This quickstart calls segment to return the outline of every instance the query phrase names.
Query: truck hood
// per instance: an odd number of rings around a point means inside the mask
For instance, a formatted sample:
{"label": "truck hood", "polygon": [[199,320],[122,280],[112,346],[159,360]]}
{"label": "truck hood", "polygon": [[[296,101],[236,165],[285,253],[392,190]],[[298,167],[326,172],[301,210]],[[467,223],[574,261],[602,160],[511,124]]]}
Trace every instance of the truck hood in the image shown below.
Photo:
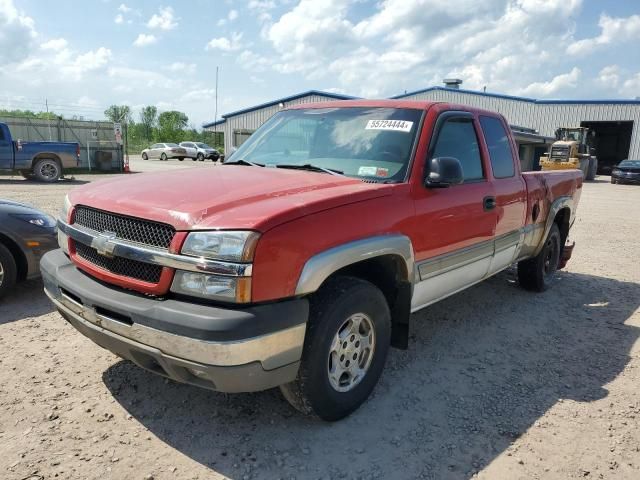
{"label": "truck hood", "polygon": [[391,194],[394,185],[366,183],[354,178],[304,171],[234,165],[206,168],[196,168],[167,172],[129,175],[92,183],[74,190],[69,196],[72,205],[80,204],[108,211],[170,224],[178,230],[213,229],[251,229],[263,231],[285,222],[327,209]]}

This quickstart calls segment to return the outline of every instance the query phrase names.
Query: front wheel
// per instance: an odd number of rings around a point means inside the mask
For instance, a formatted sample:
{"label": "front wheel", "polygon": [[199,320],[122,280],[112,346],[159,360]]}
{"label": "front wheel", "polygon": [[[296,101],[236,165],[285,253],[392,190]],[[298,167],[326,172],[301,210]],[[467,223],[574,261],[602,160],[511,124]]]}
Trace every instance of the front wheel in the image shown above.
{"label": "front wheel", "polygon": [[35,165],[33,170],[34,176],[38,181],[50,183],[55,182],[60,178],[62,174],[62,170],[59,163],[53,159],[42,159],[37,161]]}
{"label": "front wheel", "polygon": [[164,153],[162,153],[160,159],[162,161],[167,161],[167,155]]}
{"label": "front wheel", "polygon": [[204,155],[202,153],[198,153],[197,156],[197,160],[202,162],[203,160],[204,162]]}
{"label": "front wheel", "polygon": [[524,288],[528,290],[540,292],[545,291],[550,285],[560,262],[561,244],[561,235],[558,226],[554,223],[550,230],[544,245],[542,249],[537,256],[518,263],[518,277],[520,285]]}
{"label": "front wheel", "polygon": [[345,417],[357,409],[369,396],[378,381],[384,366],[390,342],[391,318],[388,305],[382,292],[371,283],[358,278],[345,276],[332,279],[313,296],[310,303],[310,314],[300,369],[296,380],[280,387],[285,398],[297,409],[306,414],[314,414],[326,421],[334,421]]}
{"label": "front wheel", "polygon": [[184,157],[178,157],[179,162],[180,161],[183,161],[184,159]]}
{"label": "front wheel", "polygon": [[611,178],[611,184],[616,184],[617,182],[617,180],[613,178]]}
{"label": "front wheel", "polygon": [[0,299],[6,295],[14,286],[17,280],[17,268],[14,257],[8,249],[0,242]]}
{"label": "front wheel", "polygon": [[142,160],[148,160],[148,155],[146,153],[142,153],[141,158],[142,156]]}

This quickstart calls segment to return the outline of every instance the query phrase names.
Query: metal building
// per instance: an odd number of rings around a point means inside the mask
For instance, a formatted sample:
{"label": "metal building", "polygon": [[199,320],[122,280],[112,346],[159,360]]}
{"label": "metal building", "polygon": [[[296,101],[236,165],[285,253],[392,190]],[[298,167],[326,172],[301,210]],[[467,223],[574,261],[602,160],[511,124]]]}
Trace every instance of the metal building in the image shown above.
{"label": "metal building", "polygon": [[[609,173],[613,165],[626,158],[640,159],[640,100],[543,100],[459,89],[454,84],[452,87],[433,87],[392,97],[398,99],[439,101],[463,104],[498,112],[504,115],[511,125],[521,125],[537,130],[541,135],[551,137],[560,126],[572,127],[583,126],[595,131],[594,144],[599,163],[599,173],[605,174]],[[539,158],[539,154],[544,151],[544,146],[535,151],[534,157]]]}
{"label": "metal building", "polygon": [[225,151],[228,155],[233,149],[238,147],[259,127],[278,111],[287,106],[333,100],[344,100],[356,98],[351,96],[331,93],[314,90],[310,90],[302,93],[278,99],[262,104],[223,115],[220,121],[204,124],[203,128],[213,132],[224,131],[224,143]]}
{"label": "metal building", "polygon": [[[640,100],[544,100],[460,89],[461,79],[446,79],[444,88],[437,86],[390,97],[396,99],[439,101],[462,104],[499,112],[505,116],[509,124],[523,127],[513,127],[524,169],[536,169],[539,157],[546,151],[557,128],[583,126],[595,131],[594,144],[599,162],[599,173],[608,174],[613,165],[626,158],[640,159]],[[222,116],[221,120],[203,125],[207,130],[224,132],[225,152],[229,153],[275,113],[285,106],[303,103],[312,103],[321,101],[351,99],[355,97],[312,90],[227,114]]]}

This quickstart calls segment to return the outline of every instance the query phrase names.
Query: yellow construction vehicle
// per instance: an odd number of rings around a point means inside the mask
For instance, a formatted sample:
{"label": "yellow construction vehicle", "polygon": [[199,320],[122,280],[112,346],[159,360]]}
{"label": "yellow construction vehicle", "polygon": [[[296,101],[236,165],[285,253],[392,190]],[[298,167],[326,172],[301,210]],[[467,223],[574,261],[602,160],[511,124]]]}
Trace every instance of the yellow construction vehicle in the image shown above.
{"label": "yellow construction vehicle", "polygon": [[597,170],[597,160],[591,141],[594,132],[590,133],[588,128],[584,127],[561,127],[556,130],[555,135],[556,141],[551,145],[550,152],[545,153],[540,159],[540,163],[542,170],[580,169],[583,173],[585,180],[594,180]]}

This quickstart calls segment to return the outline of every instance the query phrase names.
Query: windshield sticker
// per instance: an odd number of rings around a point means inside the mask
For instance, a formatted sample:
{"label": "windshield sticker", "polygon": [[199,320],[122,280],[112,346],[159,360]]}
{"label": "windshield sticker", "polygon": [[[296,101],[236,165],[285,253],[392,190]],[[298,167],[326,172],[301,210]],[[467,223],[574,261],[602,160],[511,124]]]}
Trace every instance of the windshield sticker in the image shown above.
{"label": "windshield sticker", "polygon": [[382,168],[373,166],[361,166],[358,170],[358,176],[382,177],[388,177],[390,171],[386,168]]}
{"label": "windshield sticker", "polygon": [[395,131],[410,132],[414,123],[410,121],[396,120],[369,120],[365,128],[367,130],[388,130]]}

